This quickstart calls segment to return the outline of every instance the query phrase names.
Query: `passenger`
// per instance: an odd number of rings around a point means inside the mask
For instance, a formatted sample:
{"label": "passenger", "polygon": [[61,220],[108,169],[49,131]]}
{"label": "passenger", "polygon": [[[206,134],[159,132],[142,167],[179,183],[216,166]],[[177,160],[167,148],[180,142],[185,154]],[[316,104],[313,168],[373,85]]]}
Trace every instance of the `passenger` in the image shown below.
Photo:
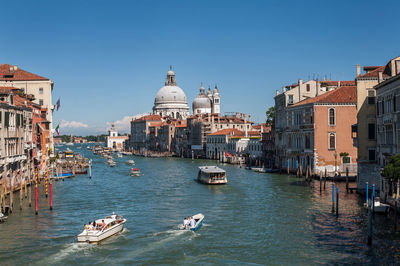
{"label": "passenger", "polygon": [[89,230],[89,226],[86,224],[85,223],[84,228],[87,230]]}
{"label": "passenger", "polygon": [[187,228],[185,227],[189,226],[189,218],[188,220],[185,216],[183,223],[184,227]]}
{"label": "passenger", "polygon": [[194,218],[192,217],[190,221],[190,226],[193,227],[195,226],[196,222]]}
{"label": "passenger", "polygon": [[104,221],[103,219],[102,222],[102,227],[103,229],[107,226],[106,225]]}

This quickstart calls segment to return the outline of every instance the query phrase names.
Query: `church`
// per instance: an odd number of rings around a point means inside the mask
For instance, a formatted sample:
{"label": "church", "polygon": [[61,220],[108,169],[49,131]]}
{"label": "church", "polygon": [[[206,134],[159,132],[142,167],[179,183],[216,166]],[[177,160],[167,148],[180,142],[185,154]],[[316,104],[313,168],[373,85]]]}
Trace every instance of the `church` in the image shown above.
{"label": "church", "polygon": [[[189,108],[186,96],[183,90],[177,86],[175,74],[171,66],[166,78],[165,85],[157,92],[154,103],[153,113],[161,116],[162,117],[168,116],[172,118],[186,120],[189,116]],[[213,92],[209,87],[206,93],[202,83],[199,94],[194,100],[192,104],[193,114],[217,113],[220,114],[220,93],[216,85]]]}

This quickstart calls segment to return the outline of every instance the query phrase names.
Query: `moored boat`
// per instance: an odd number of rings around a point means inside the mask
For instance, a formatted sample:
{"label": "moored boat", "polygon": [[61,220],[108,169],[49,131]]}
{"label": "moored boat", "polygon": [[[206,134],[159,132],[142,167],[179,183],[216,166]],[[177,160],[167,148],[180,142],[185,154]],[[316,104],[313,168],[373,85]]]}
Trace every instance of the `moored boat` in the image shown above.
{"label": "moored boat", "polygon": [[122,231],[127,220],[121,216],[117,215],[113,213],[111,216],[108,216],[103,219],[99,219],[95,221],[96,225],[85,228],[82,233],[77,236],[79,242],[84,242],[95,243],[101,241],[118,233]]}
{"label": "moored boat", "polygon": [[194,215],[191,217],[195,220],[195,224],[193,226],[181,224],[179,227],[182,230],[187,230],[194,231],[198,230],[201,226],[204,219],[204,215],[200,213],[195,215]]}
{"label": "moored boat", "polygon": [[140,169],[138,168],[132,168],[131,171],[131,175],[134,176],[139,176],[140,174]]}
{"label": "moored boat", "polygon": [[199,169],[198,176],[197,180],[201,183],[211,185],[217,185],[226,184],[227,182],[226,171],[216,166],[200,166]]}
{"label": "moored boat", "polygon": [[135,164],[134,160],[128,160],[127,159],[126,164],[130,165],[134,165]]}
{"label": "moored boat", "polygon": [[374,200],[374,206],[371,205],[372,203],[370,202],[370,206],[367,205],[367,203],[364,203],[364,208],[368,209],[368,207],[370,207],[375,211],[373,212],[381,213],[385,213],[389,211],[390,207],[390,205],[386,204],[380,202],[380,198],[379,197],[375,197]]}
{"label": "moored boat", "polygon": [[8,216],[6,216],[2,213],[0,211],[0,222],[5,222],[8,218]]}

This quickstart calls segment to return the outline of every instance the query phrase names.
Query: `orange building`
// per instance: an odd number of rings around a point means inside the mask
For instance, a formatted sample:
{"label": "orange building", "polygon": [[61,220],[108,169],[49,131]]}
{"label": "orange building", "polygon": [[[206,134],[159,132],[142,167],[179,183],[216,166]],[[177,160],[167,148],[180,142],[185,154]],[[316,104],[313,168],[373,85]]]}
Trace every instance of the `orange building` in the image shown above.
{"label": "orange building", "polygon": [[313,173],[319,175],[326,170],[329,175],[334,175],[335,173],[344,172],[348,169],[350,173],[357,174],[357,148],[353,146],[351,126],[357,122],[357,95],[355,86],[343,86],[316,97],[307,99],[293,105],[287,109],[287,151],[286,166],[288,161],[291,171],[295,171],[300,164],[304,171],[309,165]]}

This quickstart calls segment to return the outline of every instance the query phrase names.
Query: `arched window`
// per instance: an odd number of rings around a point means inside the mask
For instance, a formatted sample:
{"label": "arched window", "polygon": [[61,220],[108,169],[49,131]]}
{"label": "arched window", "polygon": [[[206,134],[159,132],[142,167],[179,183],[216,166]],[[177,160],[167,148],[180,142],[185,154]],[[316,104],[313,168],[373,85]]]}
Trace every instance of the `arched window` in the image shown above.
{"label": "arched window", "polygon": [[174,112],[171,112],[171,115],[173,119],[174,117]]}
{"label": "arched window", "polygon": [[335,110],[334,108],[330,108],[329,111],[329,125],[331,126],[335,126]]}
{"label": "arched window", "polygon": [[335,150],[336,148],[336,138],[335,133],[329,133],[329,149],[331,150]]}

